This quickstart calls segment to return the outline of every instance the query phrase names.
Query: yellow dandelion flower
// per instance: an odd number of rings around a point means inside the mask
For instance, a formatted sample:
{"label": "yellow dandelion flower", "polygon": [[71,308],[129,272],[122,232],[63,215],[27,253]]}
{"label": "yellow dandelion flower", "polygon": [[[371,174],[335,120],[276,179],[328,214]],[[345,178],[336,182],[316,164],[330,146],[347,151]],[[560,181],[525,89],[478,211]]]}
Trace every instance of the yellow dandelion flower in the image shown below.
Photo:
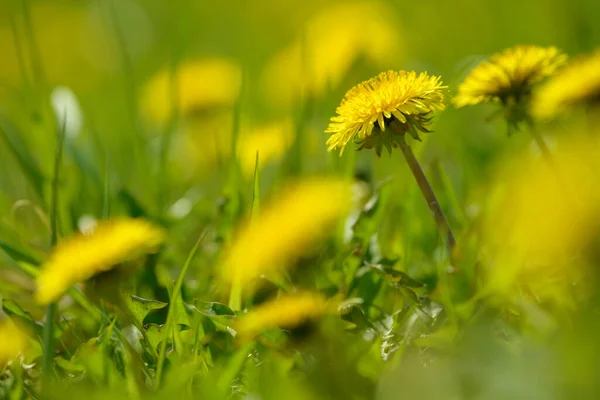
{"label": "yellow dandelion flower", "polygon": [[256,158],[257,152],[259,155],[259,163],[258,167],[260,171],[266,165],[281,158],[289,148],[293,141],[293,127],[290,121],[283,121],[269,124],[245,131],[241,133],[238,139],[237,148],[239,162],[243,174],[248,177],[253,175],[255,168]]}
{"label": "yellow dandelion flower", "polygon": [[142,254],[154,252],[161,243],[165,240],[166,234],[164,230],[142,219],[134,219],[120,218],[99,223],[92,232],[86,235],[82,234],[75,235],[60,242],[52,251],[48,259],[42,266],[37,281],[36,300],[42,304],[47,304],[56,300],[71,286],[78,282],[86,280],[97,274],[111,269],[120,263],[134,258]]}
{"label": "yellow dandelion flower", "polygon": [[[427,126],[431,120],[431,115],[435,109],[441,110],[445,108],[443,88],[445,89],[439,77],[421,73],[402,71],[387,71],[380,74],[376,77],[361,83],[349,90],[336,110],[337,116],[331,117],[331,122],[325,132],[331,134],[327,142],[329,152],[339,148],[342,153],[349,141],[354,141],[361,145],[359,149],[375,147],[377,154],[381,153],[382,145],[389,149],[399,146],[394,135],[408,133],[418,140],[417,130],[428,132]],[[402,132],[395,131],[386,133],[386,127],[394,118],[401,124]]]}
{"label": "yellow dandelion flower", "polygon": [[362,59],[372,66],[379,67],[398,60],[399,50],[402,46],[397,23],[391,17],[394,13],[385,4],[373,1],[360,1],[333,5],[322,10],[307,21],[302,32],[295,41],[274,56],[265,69],[262,80],[267,99],[275,105],[289,104],[299,100],[305,95],[322,96],[329,88],[338,86],[357,61]]}
{"label": "yellow dandelion flower", "polygon": [[502,53],[497,53],[491,56],[489,61],[485,60],[472,70],[458,89],[458,94],[452,99],[455,106],[460,107],[488,102],[500,101],[504,104],[518,102],[530,95],[533,86],[552,74],[567,61],[567,56],[554,47],[543,48],[536,46],[518,46],[504,50]]}
{"label": "yellow dandelion flower", "polygon": [[317,293],[304,292],[304,293],[287,294],[262,304],[241,318],[234,328],[242,339],[250,339],[265,330],[277,328],[293,328],[311,319],[317,318],[327,314],[332,314],[336,312],[336,305],[326,299],[321,295]]}
{"label": "yellow dandelion flower", "polygon": [[600,178],[600,146],[588,140],[577,142],[570,136],[570,143],[559,147],[554,154],[552,168],[543,159],[520,157],[516,164],[512,162],[508,172],[499,173],[497,188],[492,193],[492,206],[484,225],[483,235],[485,246],[494,266],[490,271],[489,286],[503,293],[515,286],[525,287],[539,299],[550,298],[565,300],[566,293],[572,291],[574,282],[581,279],[582,271],[578,266],[587,247],[592,245],[600,229]]}
{"label": "yellow dandelion flower", "polygon": [[7,320],[0,322],[0,365],[12,360],[25,352],[28,347],[28,338],[11,322]]}
{"label": "yellow dandelion flower", "polygon": [[598,103],[600,100],[600,50],[597,50],[595,53],[575,59],[560,71],[535,94],[532,103],[532,111],[535,116],[542,119],[549,118],[564,108],[573,106],[577,104]]}
{"label": "yellow dandelion flower", "polygon": [[176,97],[178,110],[185,116],[204,113],[225,108],[230,108],[238,97],[241,85],[241,70],[238,65],[230,61],[222,59],[200,59],[190,61],[178,66],[173,79],[169,69],[162,70],[150,80],[142,91],[141,100],[141,110],[149,122],[158,125],[163,124],[169,120],[174,110],[174,104],[172,104],[173,92]]}
{"label": "yellow dandelion flower", "polygon": [[271,274],[281,270],[310,250],[310,247],[327,236],[327,231],[351,206],[351,187],[346,182],[332,179],[319,179],[313,178],[290,185],[273,201],[265,206],[258,217],[240,229],[222,260],[220,271],[222,281],[229,284],[238,282],[245,287],[255,282],[262,274]]}

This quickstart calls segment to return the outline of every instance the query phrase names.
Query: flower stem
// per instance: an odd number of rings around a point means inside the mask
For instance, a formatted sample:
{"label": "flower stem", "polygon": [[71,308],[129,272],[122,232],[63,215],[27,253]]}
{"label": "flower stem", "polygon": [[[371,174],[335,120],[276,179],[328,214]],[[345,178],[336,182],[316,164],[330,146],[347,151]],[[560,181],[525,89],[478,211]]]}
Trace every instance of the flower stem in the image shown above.
{"label": "flower stem", "polygon": [[447,219],[434,193],[411,148],[405,140],[404,134],[401,134],[398,142],[411,171],[416,180],[419,187],[435,219],[439,232],[445,240],[449,254],[452,254],[452,251],[455,245],[455,239]]}
{"label": "flower stem", "polygon": [[[58,192],[60,169],[62,159],[64,144],[67,116],[65,111],[62,125],[57,132],[57,139],[55,153],[53,176],[51,186],[50,211],[50,220],[51,224],[50,229],[51,233],[50,244],[52,248],[57,244],[59,232],[58,211]],[[54,321],[57,311],[57,304],[54,302],[48,305],[46,311],[46,318],[43,333],[43,360],[42,369],[43,373],[46,378],[52,376],[53,362],[55,350],[54,331]]]}

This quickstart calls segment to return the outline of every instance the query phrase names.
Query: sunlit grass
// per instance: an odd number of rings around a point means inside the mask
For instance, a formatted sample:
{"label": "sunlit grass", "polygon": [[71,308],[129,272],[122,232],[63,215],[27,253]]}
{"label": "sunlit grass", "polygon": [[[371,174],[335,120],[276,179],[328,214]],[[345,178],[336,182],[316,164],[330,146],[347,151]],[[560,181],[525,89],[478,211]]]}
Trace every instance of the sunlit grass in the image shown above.
{"label": "sunlit grass", "polygon": [[441,2],[277,2],[269,0],[226,6],[206,2],[10,0],[0,5],[0,362],[0,398],[100,398],[421,399],[592,398],[599,391],[597,354],[600,174],[598,94],[595,49],[600,42],[599,5],[581,1]]}

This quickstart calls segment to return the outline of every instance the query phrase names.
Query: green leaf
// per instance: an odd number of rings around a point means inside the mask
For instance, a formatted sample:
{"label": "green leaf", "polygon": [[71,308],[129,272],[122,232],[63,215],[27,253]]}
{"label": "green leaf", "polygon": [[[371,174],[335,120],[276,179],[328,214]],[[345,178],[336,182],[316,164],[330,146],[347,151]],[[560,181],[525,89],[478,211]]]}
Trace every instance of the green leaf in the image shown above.
{"label": "green leaf", "polygon": [[67,372],[72,373],[82,373],[86,371],[85,367],[84,366],[65,359],[64,358],[59,356],[54,359],[54,362],[61,368]]}
{"label": "green leaf", "polygon": [[28,255],[24,250],[15,246],[0,240],[0,248],[12,259],[17,262],[25,262],[29,264],[38,265],[42,262],[41,261],[32,256]]}
{"label": "green leaf", "polygon": [[22,327],[26,329],[33,335],[37,337],[43,337],[43,325],[35,321],[29,312],[23,310],[18,304],[11,300],[7,299],[2,299],[2,309],[17,325]]}
{"label": "green leaf", "polygon": [[195,309],[201,314],[208,317],[223,316],[235,316],[234,311],[226,305],[221,303],[215,302],[211,302],[195,301]]}
{"label": "green leaf", "polygon": [[379,263],[375,264],[364,262],[364,264],[373,269],[377,271],[387,280],[393,283],[396,287],[400,286],[414,288],[422,287],[425,285],[420,282],[415,280],[409,276],[404,272],[396,270],[389,266],[385,266],[385,264],[391,265],[395,264],[395,261],[385,260],[381,260]]}
{"label": "green leaf", "polygon": [[358,305],[354,304],[350,304],[349,306],[345,308],[344,313],[342,316],[342,319],[351,323],[355,326],[349,329],[351,330],[362,330],[373,326],[368,320]]}
{"label": "green leaf", "polygon": [[149,345],[156,354],[157,352],[157,348],[160,343],[161,339],[161,331],[165,325],[160,325],[152,323],[144,326],[145,336],[149,343]]}
{"label": "green leaf", "polygon": [[139,328],[143,326],[143,321],[147,315],[150,311],[159,309],[164,308],[168,304],[163,302],[155,300],[146,299],[130,294],[124,296],[125,301],[124,301]]}

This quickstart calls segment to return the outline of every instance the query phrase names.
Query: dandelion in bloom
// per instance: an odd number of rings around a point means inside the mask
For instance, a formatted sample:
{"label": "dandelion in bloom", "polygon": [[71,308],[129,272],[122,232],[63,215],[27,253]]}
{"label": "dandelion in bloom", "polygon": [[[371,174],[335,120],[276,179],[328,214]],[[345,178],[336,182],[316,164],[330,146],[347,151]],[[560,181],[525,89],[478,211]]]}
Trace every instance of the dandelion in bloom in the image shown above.
{"label": "dandelion in bloom", "polygon": [[321,295],[317,293],[304,292],[304,293],[287,294],[275,299],[270,300],[262,304],[244,316],[240,318],[239,322],[235,325],[235,329],[241,338],[247,340],[252,338],[263,331],[276,328],[286,328],[290,329],[296,327],[309,320],[318,318],[328,314],[335,314],[337,309],[336,304],[326,299]]}
{"label": "dandelion in bloom", "polygon": [[[228,60],[214,58],[208,59],[191,60],[177,67],[175,71],[171,71],[167,68],[162,70],[147,83],[141,94],[141,109],[148,122],[161,126],[169,121],[176,109],[183,117],[191,117],[232,107],[239,94],[241,86],[241,68],[236,64]],[[172,104],[175,98],[176,103]]]}
{"label": "dandelion in bloom", "polygon": [[[419,140],[417,131],[430,132],[427,128],[431,121],[432,114],[436,109],[441,110],[445,109],[443,85],[439,77],[431,76],[426,73],[421,73],[402,71],[388,71],[380,74],[376,77],[357,85],[347,92],[341,104],[336,110],[337,116],[333,117],[326,132],[331,134],[327,142],[329,152],[338,148],[342,152],[351,140],[360,145],[359,149],[368,148],[374,148],[379,156],[384,145],[391,152],[391,147],[398,147],[404,134],[408,132],[412,137]],[[385,130],[394,120],[398,129]]]}
{"label": "dandelion in bloom", "polygon": [[19,330],[11,321],[5,320],[0,322],[0,366],[7,362],[12,360],[23,354],[28,349],[28,340],[24,333]]}
{"label": "dandelion in bloom", "polygon": [[571,62],[544,85],[540,89],[534,96],[532,103],[532,112],[537,118],[544,119],[549,119],[565,109],[578,105],[596,105],[600,103],[600,49],[592,54],[579,57]]}
{"label": "dandelion in bloom", "polygon": [[300,34],[291,44],[275,55],[265,69],[262,80],[267,100],[277,106],[297,102],[306,96],[319,97],[326,93],[331,88],[339,85],[355,63],[360,60],[377,67],[398,61],[400,50],[402,46],[401,38],[398,32],[398,23],[392,18],[393,12],[385,4],[374,1],[362,1],[358,2],[347,2],[326,7],[307,21]]}
{"label": "dandelion in bloom", "polygon": [[318,179],[314,178],[298,182],[285,188],[279,196],[261,210],[261,214],[241,228],[221,261],[219,272],[224,283],[242,285],[245,289],[255,283],[263,275],[269,275],[281,271],[292,263],[299,257],[309,252],[310,248],[328,235],[328,230],[351,208],[351,186],[344,181],[329,179]]}
{"label": "dandelion in bloom", "polygon": [[421,73],[402,71],[386,71],[376,77],[361,83],[349,90],[336,110],[337,115],[331,118],[331,122],[325,132],[331,135],[327,141],[329,152],[340,148],[340,155],[351,141],[359,145],[358,150],[374,148],[378,157],[385,146],[390,153],[393,148],[400,147],[407,162],[435,218],[438,228],[445,239],[450,250],[454,244],[454,238],[446,218],[429,183],[405,138],[407,133],[416,140],[420,140],[418,132],[430,132],[428,128],[431,122],[434,110],[444,110],[444,86],[439,77]]}
{"label": "dandelion in bloom", "polygon": [[76,283],[86,280],[98,274],[112,269],[120,263],[133,259],[141,255],[154,252],[167,236],[164,230],[145,220],[122,218],[101,222],[88,234],[77,234],[60,242],[51,252],[48,258],[41,268],[40,274],[37,279],[37,285],[36,300],[41,304],[47,304],[55,301],[70,287]]}
{"label": "dandelion in bloom", "polygon": [[522,46],[517,46],[492,55],[489,60],[484,60],[470,72],[458,89],[457,95],[453,98],[453,102],[456,107],[460,107],[485,103],[501,103],[510,129],[515,128],[522,122],[526,121],[528,117],[528,107],[533,87],[554,73],[560,67],[566,63],[567,56],[554,47]]}

